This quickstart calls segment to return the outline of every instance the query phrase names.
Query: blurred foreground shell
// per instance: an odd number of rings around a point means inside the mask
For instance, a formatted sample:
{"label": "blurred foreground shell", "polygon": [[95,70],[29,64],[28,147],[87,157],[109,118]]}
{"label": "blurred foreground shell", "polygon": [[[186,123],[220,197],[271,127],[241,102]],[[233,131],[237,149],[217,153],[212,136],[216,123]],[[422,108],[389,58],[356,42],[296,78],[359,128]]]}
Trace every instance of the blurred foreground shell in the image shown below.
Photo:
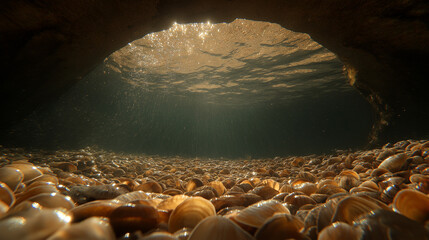
{"label": "blurred foreground shell", "polygon": [[74,240],[80,239],[103,240],[112,240],[116,239],[114,234],[108,221],[105,219],[95,217],[91,217],[79,223],[72,224],[65,227],[56,232],[56,233],[46,240]]}
{"label": "blurred foreground shell", "polygon": [[354,227],[348,224],[341,222],[336,222],[331,225],[323,229],[320,233],[318,237],[318,240],[341,240],[345,239],[350,240],[357,240],[361,239],[363,232],[360,228]]}
{"label": "blurred foreground shell", "polygon": [[22,172],[18,169],[10,167],[2,167],[4,168],[0,168],[0,182],[3,182],[14,192],[22,181],[23,180],[23,176]]}
{"label": "blurred foreground shell", "polygon": [[203,220],[195,227],[190,236],[188,240],[198,240],[202,239],[219,240],[253,240],[254,238],[235,223],[227,218],[219,216],[210,216]]}
{"label": "blurred foreground shell", "polygon": [[404,189],[397,193],[394,199],[393,204],[393,209],[398,212],[407,217],[416,221],[424,223],[424,222],[429,220],[429,197],[421,192],[414,190]]}
{"label": "blurred foreground shell", "polygon": [[264,224],[259,228],[255,234],[256,239],[261,240],[273,240],[294,239],[305,239],[305,236],[300,232],[304,225],[302,221],[296,217],[289,214],[281,214],[279,213],[274,215],[270,218],[266,220]]}

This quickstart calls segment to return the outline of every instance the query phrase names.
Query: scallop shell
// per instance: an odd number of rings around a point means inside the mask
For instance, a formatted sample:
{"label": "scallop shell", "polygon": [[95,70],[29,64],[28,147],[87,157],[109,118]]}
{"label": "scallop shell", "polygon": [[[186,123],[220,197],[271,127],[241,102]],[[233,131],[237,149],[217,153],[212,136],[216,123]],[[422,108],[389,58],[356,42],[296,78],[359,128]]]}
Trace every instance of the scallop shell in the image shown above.
{"label": "scallop shell", "polygon": [[200,221],[207,217],[216,215],[215,209],[212,203],[204,198],[198,197],[192,197],[187,199],[177,206],[173,211],[170,216],[168,224],[168,228],[170,232],[174,232],[184,227],[194,228]]}
{"label": "scallop shell", "polygon": [[405,216],[409,218],[423,223],[429,219],[429,197],[421,192],[414,190],[404,189],[397,193],[393,201],[393,207],[394,211],[398,212]]}
{"label": "scallop shell", "polygon": [[102,240],[115,240],[116,238],[112,229],[108,221],[104,219],[96,217],[91,217],[79,223],[72,224],[60,229],[46,240],[74,240],[81,239]]}
{"label": "scallop shell", "polygon": [[306,239],[300,231],[304,227],[304,223],[296,217],[289,214],[282,214],[278,213],[267,219],[263,225],[256,231],[255,236],[256,239],[260,240],[271,239],[269,240],[296,239]]}
{"label": "scallop shell", "polygon": [[224,217],[218,216],[210,216],[201,221],[194,229],[189,237],[189,240],[211,239],[212,240],[253,240],[254,238],[248,233],[242,229],[234,222]]}
{"label": "scallop shell", "polygon": [[279,202],[275,200],[265,200],[267,201],[262,201],[252,205],[239,212],[234,218],[238,223],[248,226],[258,228],[263,225],[265,221],[276,213],[285,213],[290,214],[290,211]]}

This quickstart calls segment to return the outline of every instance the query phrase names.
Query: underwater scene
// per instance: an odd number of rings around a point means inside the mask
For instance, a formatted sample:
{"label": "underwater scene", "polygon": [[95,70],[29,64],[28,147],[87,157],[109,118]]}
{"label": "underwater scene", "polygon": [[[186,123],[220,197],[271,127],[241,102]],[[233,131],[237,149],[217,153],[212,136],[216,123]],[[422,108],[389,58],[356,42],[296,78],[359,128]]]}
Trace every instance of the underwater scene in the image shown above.
{"label": "underwater scene", "polygon": [[408,139],[370,145],[368,140],[377,117],[369,103],[350,83],[343,63],[336,55],[304,33],[293,32],[273,23],[237,19],[230,23],[213,23],[174,24],[166,30],[149,34],[128,44],[110,55],[64,94],[49,103],[40,106],[30,114],[7,128],[0,137],[0,239],[42,239],[57,240],[84,239],[157,240],[242,239],[272,240],[295,239],[299,240],[334,239],[429,239],[429,140]]}

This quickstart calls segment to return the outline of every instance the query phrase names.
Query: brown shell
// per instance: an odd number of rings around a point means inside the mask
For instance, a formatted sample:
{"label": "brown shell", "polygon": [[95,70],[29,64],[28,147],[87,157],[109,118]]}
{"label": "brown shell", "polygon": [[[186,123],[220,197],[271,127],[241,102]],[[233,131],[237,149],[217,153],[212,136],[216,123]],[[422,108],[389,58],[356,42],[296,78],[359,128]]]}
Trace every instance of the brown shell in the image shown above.
{"label": "brown shell", "polygon": [[235,223],[227,218],[219,216],[210,216],[201,221],[194,229],[189,237],[189,240],[211,239],[214,240],[253,240],[254,238]]}
{"label": "brown shell", "polygon": [[169,220],[168,224],[168,228],[170,232],[174,232],[184,227],[194,228],[200,221],[207,217],[216,215],[215,209],[211,202],[203,198],[199,197],[192,197],[185,200],[176,207],[171,214]]}
{"label": "brown shell", "polygon": [[396,211],[409,218],[423,223],[429,219],[429,197],[421,192],[414,190],[405,189],[398,192],[395,197],[393,201],[393,207],[394,211]]}
{"label": "brown shell", "polygon": [[304,225],[302,221],[296,217],[289,214],[284,214],[278,213],[267,219],[263,225],[259,228],[255,234],[255,238],[258,240],[273,239],[305,239],[305,236],[300,232]]}
{"label": "brown shell", "polygon": [[265,221],[276,213],[285,213],[290,214],[290,211],[279,202],[274,200],[265,200],[267,201],[262,201],[252,205],[239,212],[234,218],[237,222],[252,227],[258,228],[263,225]]}

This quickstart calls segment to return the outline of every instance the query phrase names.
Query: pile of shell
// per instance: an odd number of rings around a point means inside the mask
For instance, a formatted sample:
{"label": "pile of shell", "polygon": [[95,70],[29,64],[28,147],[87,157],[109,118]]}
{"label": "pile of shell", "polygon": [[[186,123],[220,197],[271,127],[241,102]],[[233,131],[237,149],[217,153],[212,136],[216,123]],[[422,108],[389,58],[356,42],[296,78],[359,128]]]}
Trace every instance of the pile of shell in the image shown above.
{"label": "pile of shell", "polygon": [[249,160],[210,160],[122,155],[98,150],[86,149],[75,152],[60,151],[54,152],[26,152],[21,149],[0,148],[0,239],[7,239],[218,239],[429,239],[429,141],[416,141],[409,140],[387,145],[380,149],[331,155]]}

